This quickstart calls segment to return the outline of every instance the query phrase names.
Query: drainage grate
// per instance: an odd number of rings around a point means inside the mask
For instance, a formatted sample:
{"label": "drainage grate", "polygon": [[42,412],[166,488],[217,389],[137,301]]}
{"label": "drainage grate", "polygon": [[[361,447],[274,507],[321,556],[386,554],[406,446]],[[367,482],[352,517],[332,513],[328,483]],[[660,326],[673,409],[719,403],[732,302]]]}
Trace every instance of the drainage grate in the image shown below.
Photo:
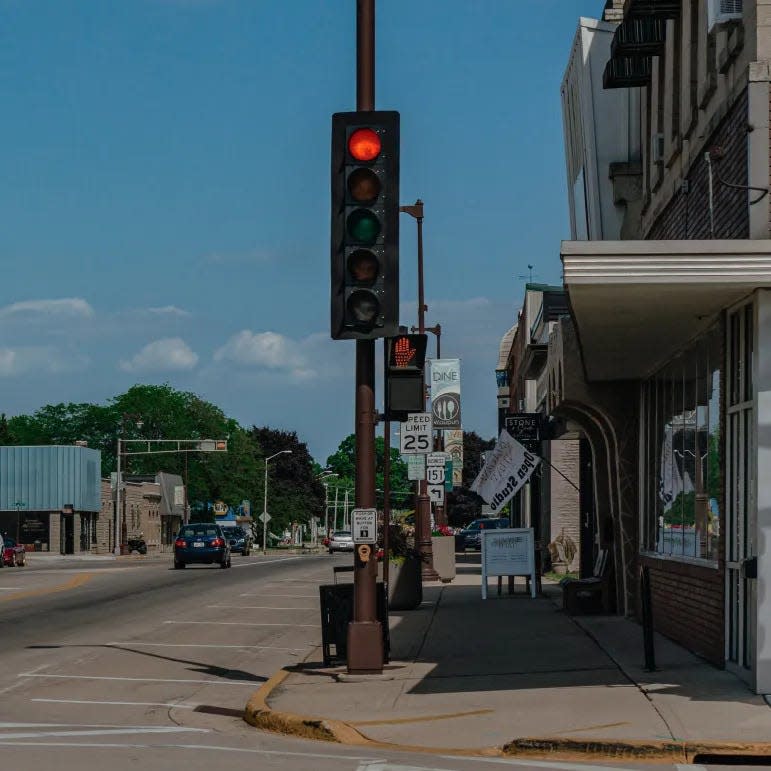
{"label": "drainage grate", "polygon": [[213,705],[199,705],[193,710],[194,712],[231,717],[243,718],[244,714],[244,709],[239,709],[215,706]]}
{"label": "drainage grate", "polygon": [[715,765],[736,766],[771,766],[771,756],[765,755],[739,754],[703,753],[695,754],[692,761],[693,764]]}

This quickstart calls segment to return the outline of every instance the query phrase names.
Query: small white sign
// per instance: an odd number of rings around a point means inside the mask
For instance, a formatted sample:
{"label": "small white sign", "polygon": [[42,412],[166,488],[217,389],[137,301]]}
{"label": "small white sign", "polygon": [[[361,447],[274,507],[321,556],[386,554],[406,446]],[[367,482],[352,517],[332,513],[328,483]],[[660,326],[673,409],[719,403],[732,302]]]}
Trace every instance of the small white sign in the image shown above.
{"label": "small white sign", "polygon": [[352,532],[353,542],[357,544],[372,544],[376,543],[377,529],[377,510],[373,508],[369,509],[354,509],[352,512]]}
{"label": "small white sign", "polygon": [[259,515],[258,519],[265,524],[271,520],[271,516],[266,512],[264,512]]}
{"label": "small white sign", "polygon": [[418,481],[426,479],[426,472],[425,455],[406,455],[402,460],[407,464],[407,478],[411,481]]}
{"label": "small white sign", "polygon": [[431,485],[428,485],[428,493],[432,503],[439,504],[444,504],[445,494],[444,484]]}
{"label": "small white sign", "polygon": [[439,485],[444,483],[445,479],[445,466],[440,466],[428,465],[426,472],[426,480],[429,485]]}
{"label": "small white sign", "polygon": [[534,528],[517,528],[515,529],[484,529],[481,532],[482,582],[482,599],[487,599],[487,576],[528,576],[531,580],[531,597],[536,598],[536,583],[534,537]]}
{"label": "small white sign", "polygon": [[428,454],[426,458],[426,462],[428,466],[440,466],[444,467],[446,461],[451,459],[450,454],[445,452],[433,452]]}
{"label": "small white sign", "polygon": [[406,422],[401,423],[400,434],[400,451],[401,455],[429,454],[432,449],[432,420],[431,413],[410,413]]}

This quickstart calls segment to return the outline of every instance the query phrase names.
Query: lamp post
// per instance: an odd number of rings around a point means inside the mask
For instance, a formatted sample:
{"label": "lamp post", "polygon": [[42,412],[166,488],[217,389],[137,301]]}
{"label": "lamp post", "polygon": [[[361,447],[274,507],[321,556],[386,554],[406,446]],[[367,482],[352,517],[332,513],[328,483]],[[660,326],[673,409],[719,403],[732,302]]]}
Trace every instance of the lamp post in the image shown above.
{"label": "lamp post", "polygon": [[[329,537],[329,497],[328,493],[329,481],[322,481],[325,491],[325,508],[324,531],[324,538]],[[328,480],[332,477],[337,477],[338,474],[330,471],[326,471],[319,475],[318,479]]]}
{"label": "lamp post", "polygon": [[[121,507],[121,496],[122,474],[121,468],[122,450],[121,444],[125,441],[121,439],[120,433],[123,429],[124,422],[129,419],[133,419],[137,429],[141,430],[144,424],[140,416],[131,414],[124,414],[121,419],[117,441],[117,462],[116,487],[114,521],[114,555],[119,556],[121,552],[121,544],[123,540],[122,528],[119,536],[120,517]],[[122,522],[125,526],[125,511]]]}
{"label": "lamp post", "polygon": [[267,503],[268,475],[268,465],[269,461],[278,456],[284,454],[291,454],[292,450],[282,450],[265,459],[264,486],[264,499],[263,514],[262,518],[263,522],[263,555],[266,555],[267,535],[267,520],[268,522]]}
{"label": "lamp post", "polygon": [[[431,507],[426,481],[421,479],[418,483],[418,493],[416,497],[416,512],[415,521],[417,546],[421,555],[422,575],[423,580],[439,580],[439,576],[434,569],[430,529]],[[400,212],[406,213],[417,220],[418,295],[418,330],[420,334],[424,334],[426,330],[425,323],[425,312],[427,308],[424,297],[423,252],[423,234],[422,229],[424,213],[423,203],[422,199],[417,199],[414,205],[400,206]]]}

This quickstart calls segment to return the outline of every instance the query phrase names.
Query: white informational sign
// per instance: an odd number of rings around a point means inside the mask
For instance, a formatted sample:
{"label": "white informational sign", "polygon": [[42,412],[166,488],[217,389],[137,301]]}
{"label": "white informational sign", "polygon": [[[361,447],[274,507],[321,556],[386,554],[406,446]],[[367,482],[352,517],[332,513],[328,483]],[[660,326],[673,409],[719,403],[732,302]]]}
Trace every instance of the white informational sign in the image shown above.
{"label": "white informational sign", "polygon": [[413,481],[420,481],[425,479],[426,472],[425,455],[409,455],[403,456],[402,460],[407,464],[407,479]]}
{"label": "white informational sign", "polygon": [[445,495],[444,484],[441,484],[433,485],[429,484],[427,488],[428,494],[432,503],[439,504],[444,504]]}
{"label": "white informational sign", "polygon": [[430,413],[410,413],[406,422],[401,423],[400,434],[400,451],[401,455],[428,454],[432,449],[432,419]]}
{"label": "white informational sign", "polygon": [[487,582],[489,576],[528,576],[530,580],[531,597],[536,598],[536,581],[534,543],[534,532],[532,528],[514,528],[510,529],[481,529],[482,591],[482,599],[487,599]]}
{"label": "white informational sign", "polygon": [[487,457],[487,461],[472,484],[471,489],[482,497],[495,513],[499,511],[528,480],[531,475],[540,462],[540,458],[529,452],[504,429],[500,435],[494,449]]}
{"label": "white informational sign", "polygon": [[450,453],[442,452],[430,452],[426,457],[426,462],[427,466],[444,466],[447,460],[451,459]]}
{"label": "white informational sign", "polygon": [[260,514],[258,518],[263,524],[267,524],[271,519],[271,516],[266,512],[264,512]]}
{"label": "white informational sign", "polygon": [[174,506],[184,506],[184,492],[185,488],[181,485],[176,485],[178,486],[174,486]]}
{"label": "white informational sign", "polygon": [[426,471],[426,480],[429,485],[439,485],[444,483],[445,479],[445,467],[443,466],[428,465]]}
{"label": "white informational sign", "polygon": [[373,508],[369,509],[354,509],[352,512],[352,539],[355,544],[372,544],[376,543],[377,537],[377,510]]}
{"label": "white informational sign", "polygon": [[432,413],[434,418],[434,424],[437,429],[453,428],[457,429],[461,428],[460,373],[460,359],[438,359],[431,361],[430,377]]}

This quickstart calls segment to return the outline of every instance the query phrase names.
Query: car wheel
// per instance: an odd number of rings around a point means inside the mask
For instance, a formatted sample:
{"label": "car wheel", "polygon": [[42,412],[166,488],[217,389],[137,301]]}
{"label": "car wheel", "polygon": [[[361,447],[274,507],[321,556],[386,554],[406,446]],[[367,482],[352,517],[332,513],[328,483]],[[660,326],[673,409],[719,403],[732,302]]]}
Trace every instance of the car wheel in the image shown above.
{"label": "car wheel", "polygon": [[175,560],[174,563],[174,568],[177,569],[181,569],[185,568],[185,563],[180,561]]}

